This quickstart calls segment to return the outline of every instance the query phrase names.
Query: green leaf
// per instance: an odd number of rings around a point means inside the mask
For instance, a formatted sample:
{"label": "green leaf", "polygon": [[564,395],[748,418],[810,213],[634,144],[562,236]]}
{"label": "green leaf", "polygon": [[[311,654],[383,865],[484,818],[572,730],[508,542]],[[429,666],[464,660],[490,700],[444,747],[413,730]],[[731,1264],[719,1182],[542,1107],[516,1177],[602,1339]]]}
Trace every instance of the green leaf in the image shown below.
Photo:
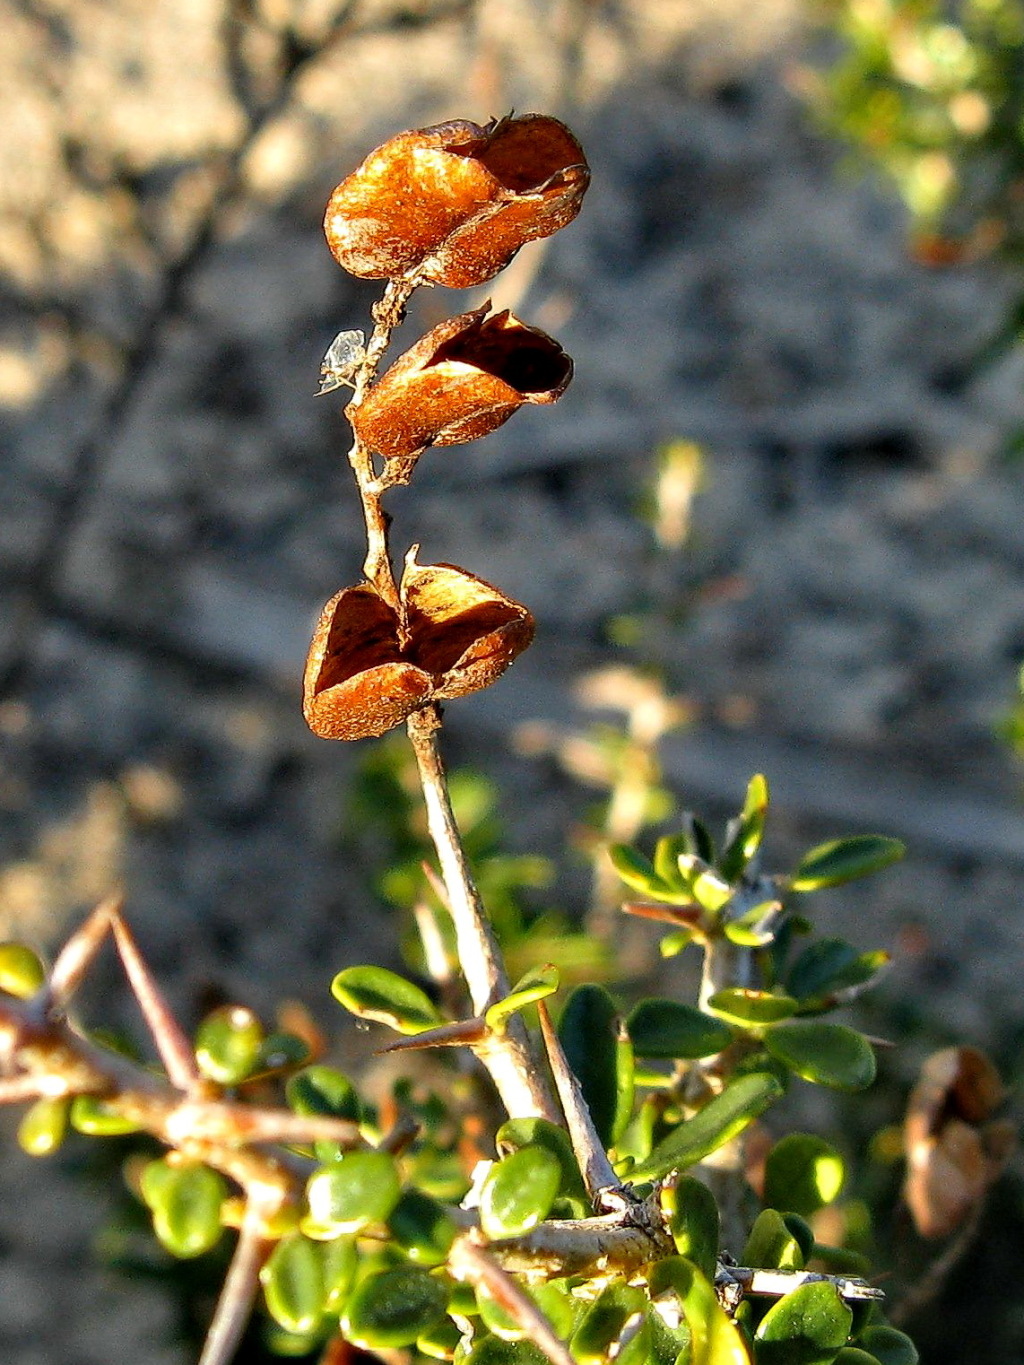
{"label": "green leaf", "polygon": [[535,1227],[547,1217],[558,1191],[562,1175],[561,1166],[556,1156],[548,1149],[539,1145],[524,1147],[494,1164],[483,1184],[480,1195],[480,1224],[487,1237],[495,1239],[519,1235]]}
{"label": "green leaf", "polygon": [[812,1282],[800,1286],[776,1302],[765,1315],[755,1333],[757,1365],[829,1365],[848,1340],[853,1314],[843,1302],[834,1286],[823,1282]]}
{"label": "green leaf", "polygon": [[484,1017],[489,1027],[494,1031],[503,1032],[507,1020],[510,1016],[532,1004],[555,993],[559,987],[559,972],[552,964],[530,969],[514,986],[509,995],[498,1001],[487,1010]]}
{"label": "green leaf", "polygon": [[653,865],[657,876],[667,885],[679,891],[686,891],[687,887],[680,873],[678,861],[679,857],[690,852],[686,834],[681,834],[666,836],[656,842]]}
{"label": "green leaf", "polygon": [[408,1346],[433,1328],[446,1314],[447,1291],[442,1281],[417,1267],[402,1267],[368,1275],[355,1289],[341,1317],[341,1324],[345,1337],[356,1345],[370,1350]]}
{"label": "green leaf", "polygon": [[386,1220],[398,1202],[401,1190],[398,1173],[393,1158],[385,1152],[355,1152],[344,1155],[340,1161],[313,1174],[307,1184],[306,1193],[309,1213],[300,1226],[306,1234],[319,1240],[357,1231],[369,1224]]}
{"label": "green leaf", "polygon": [[795,1021],[781,1024],[765,1031],[762,1042],[770,1054],[803,1079],[845,1091],[856,1091],[868,1087],[875,1079],[876,1067],[874,1052],[864,1036],[845,1026],[809,1021]]}
{"label": "green leaf", "polygon": [[404,1190],[387,1220],[388,1226],[396,1242],[414,1263],[426,1266],[439,1265],[446,1260],[457,1230],[441,1203],[415,1187]]}
{"label": "green leaf", "polygon": [[257,1075],[274,1072],[289,1071],[304,1065],[312,1056],[310,1044],[296,1034],[283,1030],[275,1030],[265,1037],[259,1050],[255,1070]]}
{"label": "green leaf", "polygon": [[444,1021],[427,994],[410,981],[382,967],[360,966],[343,970],[335,977],[331,987],[334,997],[356,1017],[384,1023],[405,1035],[415,1035]]}
{"label": "green leaf", "polygon": [[[313,1065],[289,1077],[286,1083],[285,1092],[288,1105],[297,1114],[305,1116],[320,1116],[341,1118],[353,1122],[359,1122],[362,1117],[362,1106],[352,1082],[339,1070],[325,1065]],[[326,1165],[341,1159],[344,1150],[338,1143],[320,1140],[312,1144],[317,1161]]]}
{"label": "green leaf", "polygon": [[627,1124],[632,1110],[633,1094],[632,1047],[620,1041],[620,1017],[612,997],[598,984],[582,984],[570,994],[558,1026],[558,1034],[570,1067],[578,1080],[599,1137],[606,1148],[614,1143]]}
{"label": "green leaf", "polygon": [[206,1077],[221,1085],[232,1086],[239,1084],[254,1070],[259,1060],[264,1034],[262,1025],[253,1011],[243,1006],[227,1005],[214,1010],[201,1023],[196,1035],[195,1056],[200,1069]]}
{"label": "green leaf", "polygon": [[652,1058],[694,1059],[713,1055],[725,1049],[733,1040],[732,1030],[697,1008],[669,999],[652,998],[640,1001],[627,1018],[627,1027],[636,1055]]}
{"label": "green leaf", "polygon": [[496,1336],[490,1335],[483,1338],[465,1358],[464,1365],[549,1365],[547,1356],[530,1341],[508,1341]]}
{"label": "green leaf", "polygon": [[659,900],[678,895],[673,886],[658,875],[652,862],[633,847],[623,844],[611,844],[608,849],[608,855],[621,880],[632,890]]}
{"label": "green leaf", "polygon": [[219,1173],[202,1164],[172,1164],[167,1158],[149,1163],[143,1170],[140,1183],[141,1194],[152,1212],[155,1235],[166,1249],[179,1258],[192,1258],[204,1253],[216,1245],[222,1233],[221,1208],[228,1194],[227,1183]]}
{"label": "green leaf", "polygon": [[863,985],[877,975],[890,961],[889,954],[883,951],[859,953],[845,941],[827,937],[811,944],[800,954],[787,973],[787,985],[791,994],[800,1000],[802,1010],[826,1009],[837,996],[841,1000],[844,993]]}
{"label": "green leaf", "polygon": [[714,864],[716,859],[714,841],[707,827],[691,812],[685,812],[682,819],[683,833],[686,843],[687,851],[692,855],[699,858],[708,865]]}
{"label": "green leaf", "polygon": [[750,1355],[739,1328],[720,1305],[711,1282],[690,1262],[680,1257],[670,1257],[658,1263],[658,1280],[663,1289],[671,1288],[678,1298],[691,1335],[688,1365],[750,1365]]}
{"label": "green leaf", "polygon": [[777,1023],[793,1015],[797,1008],[797,1001],[785,995],[737,987],[732,987],[717,992],[708,1000],[708,1008],[716,1014],[734,1024],[744,1027],[759,1027]]}
{"label": "green leaf", "polygon": [[739,1077],[730,1082],[720,1094],[712,1099],[692,1118],[683,1123],[657,1145],[651,1155],[631,1172],[630,1179],[634,1181],[659,1178],[674,1169],[684,1169],[703,1159],[737,1135],[782,1095],[783,1089],[778,1080],[768,1073],[755,1072]]}
{"label": "green leaf", "polygon": [[138,1125],[133,1121],[124,1117],[113,1107],[97,1097],[90,1095],[76,1095],[72,1102],[70,1113],[71,1126],[82,1133],[92,1136],[121,1136],[139,1131]]}
{"label": "green leaf", "polygon": [[692,943],[695,937],[695,931],[690,928],[682,928],[666,935],[659,941],[659,951],[661,956],[666,959],[676,956]]}
{"label": "green leaf", "polygon": [[693,898],[704,909],[712,914],[716,913],[734,896],[733,888],[700,859],[688,854],[682,854],[677,861],[681,876],[687,889],[687,899]]}
{"label": "green leaf", "polygon": [[841,884],[876,872],[904,857],[905,847],[899,840],[877,835],[863,835],[831,841],[813,848],[805,854],[792,878],[791,889],[798,892],[808,892]]}
{"label": "green leaf", "polygon": [[25,944],[14,942],[0,943],[0,991],[23,1000],[30,999],[42,986],[46,977],[45,969],[39,956]]}
{"label": "green leaf", "polygon": [[754,1223],[742,1254],[740,1263],[747,1266],[771,1269],[799,1270],[804,1268],[805,1260],[802,1248],[779,1212],[774,1208],[766,1208],[760,1212]]}
{"label": "green leaf", "polygon": [[769,1206],[794,1212],[806,1217],[835,1200],[841,1191],[845,1176],[844,1164],[841,1156],[830,1144],[815,1135],[795,1133],[783,1138],[772,1147],[765,1164],[764,1199]]}
{"label": "green leaf", "polygon": [[416,1347],[419,1353],[435,1360],[449,1361],[454,1359],[462,1338],[462,1332],[449,1317],[444,1316],[435,1325],[417,1338]]}
{"label": "green leaf", "polygon": [[641,1289],[622,1283],[614,1283],[607,1286],[588,1307],[570,1341],[570,1350],[573,1357],[581,1365],[597,1365],[604,1360],[608,1348],[617,1340],[627,1320],[643,1308],[647,1300]]}
{"label": "green leaf", "polygon": [[560,1173],[558,1196],[579,1202],[581,1215],[589,1210],[589,1201],[571,1142],[565,1129],[541,1117],[509,1119],[497,1132],[495,1142],[499,1155],[505,1156],[531,1144],[546,1148],[559,1161]]}
{"label": "green leaf", "polygon": [[884,1324],[869,1326],[862,1331],[859,1338],[859,1344],[883,1365],[918,1365],[919,1355],[913,1342],[907,1335],[895,1328]]}
{"label": "green leaf", "polygon": [[782,1214],[784,1223],[798,1245],[805,1265],[814,1253],[816,1245],[814,1233],[810,1225],[800,1214],[791,1211],[787,1211]]}
{"label": "green leaf", "polygon": [[59,1149],[63,1142],[68,1128],[71,1100],[67,1097],[39,1099],[32,1104],[21,1119],[17,1133],[18,1143],[26,1153],[32,1156],[47,1156]]}
{"label": "green leaf", "polygon": [[880,1365],[879,1361],[871,1354],[855,1346],[847,1346],[842,1348],[834,1358],[834,1365]]}
{"label": "green leaf", "polygon": [[760,774],[755,774],[748,784],[743,810],[733,825],[722,853],[719,865],[723,876],[727,881],[732,882],[744,872],[748,864],[761,846],[769,802],[769,790],[766,778]]}
{"label": "green leaf", "polygon": [[728,919],[722,926],[726,937],[739,946],[752,947],[764,947],[774,941],[778,930],[782,902],[776,899],[768,899],[752,906],[741,915]]}
{"label": "green leaf", "polygon": [[661,1188],[659,1196],[667,1227],[674,1240],[678,1253],[697,1266],[702,1273],[713,1281],[716,1270],[720,1233],[720,1219],[717,1201],[707,1185],[693,1177],[681,1176]]}
{"label": "green leaf", "polygon": [[267,1308],[271,1315],[286,1331],[296,1334],[310,1334],[323,1316],[326,1296],[323,1265],[323,1247],[296,1233],[285,1237],[277,1244],[260,1273]]}
{"label": "green leaf", "polygon": [[319,1244],[322,1250],[322,1269],[325,1293],[324,1312],[338,1314],[346,1301],[355,1279],[358,1268],[358,1255],[355,1237],[339,1237]]}

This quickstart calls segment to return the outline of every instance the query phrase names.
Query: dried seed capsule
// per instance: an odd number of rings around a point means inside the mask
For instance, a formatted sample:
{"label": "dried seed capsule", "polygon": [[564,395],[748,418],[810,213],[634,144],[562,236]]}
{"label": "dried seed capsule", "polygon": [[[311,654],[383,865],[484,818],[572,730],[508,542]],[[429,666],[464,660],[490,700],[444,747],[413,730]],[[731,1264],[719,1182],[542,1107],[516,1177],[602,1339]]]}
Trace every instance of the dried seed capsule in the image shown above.
{"label": "dried seed capsule", "polygon": [[412,551],[407,560],[399,593],[407,615],[410,639],[404,648],[400,642],[397,617],[370,582],[342,590],[326,604],[315,631],[305,669],[303,710],[311,730],[325,739],[356,739],[384,734],[426,704],[462,696],[493,683],[533,638],[534,621],[528,610],[476,576],[450,565],[419,566]]}
{"label": "dried seed capsule", "polygon": [[508,420],[523,404],[548,404],[557,400],[569,384],[573,370],[572,360],[550,336],[525,324],[507,310],[488,316],[487,306],[441,322],[425,335],[384,374],[359,405],[347,413],[357,434],[365,444],[387,458],[413,457],[428,446],[445,446],[473,441],[491,432]]}
{"label": "dried seed capsule", "polygon": [[581,145],[564,125],[549,116],[532,114],[493,121],[483,126],[462,119],[397,135],[370,154],[358,168],[333,191],[323,224],[331,252],[347,271],[366,278],[395,278],[415,273],[426,282],[462,288],[484,283],[498,273],[526,242],[551,235],[574,219],[590,179]]}

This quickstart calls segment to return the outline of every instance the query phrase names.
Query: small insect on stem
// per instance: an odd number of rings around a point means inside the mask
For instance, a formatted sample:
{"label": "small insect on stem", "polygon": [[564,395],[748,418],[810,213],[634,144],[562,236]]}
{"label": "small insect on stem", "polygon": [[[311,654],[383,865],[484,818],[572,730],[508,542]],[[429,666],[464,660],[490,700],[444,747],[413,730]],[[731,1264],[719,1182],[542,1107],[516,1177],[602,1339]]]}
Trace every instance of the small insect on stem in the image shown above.
{"label": "small insect on stem", "polygon": [[343,330],[336,335],[322,359],[320,385],[315,396],[322,396],[345,386],[354,387],[355,377],[365,358],[365,336],[362,330]]}

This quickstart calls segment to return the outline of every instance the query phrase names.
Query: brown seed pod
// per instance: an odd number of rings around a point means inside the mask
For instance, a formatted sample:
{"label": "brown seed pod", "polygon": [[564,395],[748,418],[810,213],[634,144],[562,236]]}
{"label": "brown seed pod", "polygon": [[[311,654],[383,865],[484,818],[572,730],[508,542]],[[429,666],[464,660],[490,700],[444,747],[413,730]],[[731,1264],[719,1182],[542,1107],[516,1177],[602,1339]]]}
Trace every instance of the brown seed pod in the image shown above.
{"label": "brown seed pod", "polygon": [[523,404],[547,404],[558,400],[574,373],[571,359],[550,336],[523,323],[507,310],[488,316],[488,305],[440,323],[400,357],[370,390],[360,405],[347,411],[357,436],[369,447],[388,458],[410,457],[430,446],[445,446],[471,441],[490,433],[509,419]]}
{"label": "brown seed pod", "polygon": [[550,116],[532,114],[493,121],[482,126],[462,119],[399,134],[375,150],[332,192],[323,226],[331,252],[348,272],[366,278],[398,278],[416,272],[423,281],[458,288],[479,285],[497,274],[526,242],[550,235],[574,219],[590,179],[581,145],[564,125]]}
{"label": "brown seed pod", "polygon": [[994,1066],[981,1050],[965,1045],[936,1052],[926,1060],[908,1103],[903,1137],[908,1164],[903,1196],[920,1235],[927,1238],[949,1236],[971,1216],[1002,1169],[1013,1147],[1013,1131],[1003,1122],[985,1122],[1005,1097],[1005,1089]]}
{"label": "brown seed pod", "polygon": [[326,604],[315,630],[305,669],[303,711],[310,728],[323,739],[354,739],[382,735],[425,705],[466,695],[493,683],[532,640],[535,622],[528,610],[482,580],[451,565],[420,566],[415,562],[415,546],[406,562],[400,593],[407,615],[410,639],[404,647],[400,644],[397,616],[369,582],[341,590]]}

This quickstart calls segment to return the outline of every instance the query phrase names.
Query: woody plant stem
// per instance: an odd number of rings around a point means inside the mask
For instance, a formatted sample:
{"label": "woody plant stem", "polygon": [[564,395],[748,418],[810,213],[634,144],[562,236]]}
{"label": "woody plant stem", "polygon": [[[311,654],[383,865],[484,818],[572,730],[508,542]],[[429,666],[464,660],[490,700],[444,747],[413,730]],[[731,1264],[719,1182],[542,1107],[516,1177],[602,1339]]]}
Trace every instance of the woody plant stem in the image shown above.
{"label": "woody plant stem", "polygon": [[[440,707],[431,704],[408,717],[407,726],[423,789],[429,832],[435,846],[455,928],[459,958],[475,1014],[482,1016],[489,1006],[509,993],[510,985],[499,947],[469,868],[451,804],[446,775],[436,738],[441,724]],[[389,461],[380,476],[375,471],[372,452],[357,435],[348,456],[360,493],[367,536],[367,553],[363,570],[382,598],[396,612],[400,642],[408,643],[407,612],[396,581],[389,548],[390,517],[382,508],[382,495],[388,488],[407,481],[413,464],[399,460]],[[472,1047],[488,1071],[509,1114],[516,1117],[542,1116],[560,1124],[561,1117],[531,1049],[529,1038],[521,1019],[516,1015]],[[382,297],[373,308],[374,328],[353,381],[352,410],[362,402],[418,282],[414,275],[389,281]]]}

